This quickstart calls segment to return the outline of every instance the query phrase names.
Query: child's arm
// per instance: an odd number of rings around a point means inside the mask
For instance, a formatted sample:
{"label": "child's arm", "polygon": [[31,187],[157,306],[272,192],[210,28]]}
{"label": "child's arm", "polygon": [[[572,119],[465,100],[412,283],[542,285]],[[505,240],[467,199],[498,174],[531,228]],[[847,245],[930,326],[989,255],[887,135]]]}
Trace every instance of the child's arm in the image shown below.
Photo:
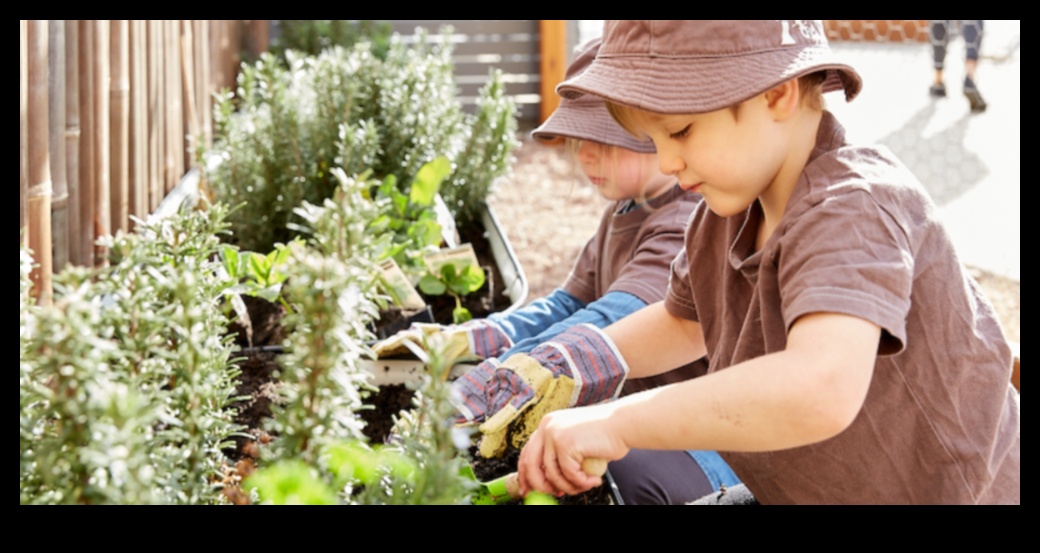
{"label": "child's arm", "polygon": [[[526,325],[528,331],[532,333],[526,338],[518,338],[514,314],[521,315],[524,322],[532,319],[526,308],[502,317],[495,317],[491,319],[500,324],[513,339],[516,345],[500,357],[506,358],[517,353],[527,353],[536,346],[549,340],[572,327],[581,324],[590,324],[599,328],[604,328],[641,309],[646,308],[646,303],[634,295],[623,292],[610,292],[592,303],[584,305],[565,316],[554,320],[544,318],[540,320],[541,324],[540,328],[531,324]],[[559,295],[573,297],[562,290],[557,290],[552,296]],[[575,297],[574,302],[580,302]]]}
{"label": "child's arm", "polygon": [[[514,342],[514,348],[523,342],[539,335],[554,324],[567,319],[587,307],[584,302],[561,288],[558,288],[547,296],[535,300],[527,305],[508,313],[498,313],[488,316],[488,320],[497,324]],[[504,357],[514,352],[510,350]]]}
{"label": "child's arm", "polygon": [[[692,380],[630,396],[608,403],[547,414],[521,454],[519,468],[522,491],[534,489],[548,493],[581,493],[597,483],[579,470],[584,457],[616,460],[633,448],[674,450],[767,451],[798,447],[829,439],[849,426],[860,411],[872,378],[880,333],[879,326],[856,317],[818,312],[799,319],[790,331],[786,349]],[[619,347],[635,353],[637,344],[623,345],[630,334],[608,329]],[[631,366],[635,361],[633,354],[625,352]],[[640,350],[652,355],[652,345]]]}
{"label": "child's arm", "polygon": [[707,354],[703,334],[699,323],[678,317],[667,311],[663,302],[658,302],[628,316],[605,329],[605,333],[611,338],[629,367],[629,378],[640,378],[654,376],[684,365],[702,357]]}

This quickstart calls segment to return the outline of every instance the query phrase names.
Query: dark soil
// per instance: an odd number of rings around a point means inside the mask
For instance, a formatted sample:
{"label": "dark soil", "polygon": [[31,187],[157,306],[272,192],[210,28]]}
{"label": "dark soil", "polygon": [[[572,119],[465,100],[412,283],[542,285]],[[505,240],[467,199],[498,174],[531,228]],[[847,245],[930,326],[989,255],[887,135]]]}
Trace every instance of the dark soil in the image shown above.
{"label": "dark soil", "polygon": [[[265,421],[271,417],[271,405],[278,400],[278,358],[287,336],[281,322],[286,310],[281,306],[259,298],[243,297],[250,315],[250,327],[235,323],[229,325],[229,334],[235,337],[235,344],[240,350],[234,361],[241,371],[236,393],[246,399],[235,405],[239,412],[235,422],[244,426],[246,436],[233,438],[233,446],[225,450],[230,465],[234,465],[240,475],[251,471],[260,454],[258,444],[267,443],[271,438],[264,429]],[[498,272],[484,228],[468,231],[460,230],[461,240],[472,244],[479,260],[487,273],[487,282],[480,290],[464,298],[464,305],[477,319],[510,308],[512,301],[504,292],[504,283]],[[362,410],[359,415],[366,423],[365,435],[374,443],[383,443],[390,433],[395,415],[412,407],[413,392],[403,385],[383,386],[364,401],[371,409]],[[415,322],[433,322],[451,325],[455,299],[449,296],[424,297],[430,308],[418,313],[392,309],[383,313],[372,329],[379,338],[385,338]]]}

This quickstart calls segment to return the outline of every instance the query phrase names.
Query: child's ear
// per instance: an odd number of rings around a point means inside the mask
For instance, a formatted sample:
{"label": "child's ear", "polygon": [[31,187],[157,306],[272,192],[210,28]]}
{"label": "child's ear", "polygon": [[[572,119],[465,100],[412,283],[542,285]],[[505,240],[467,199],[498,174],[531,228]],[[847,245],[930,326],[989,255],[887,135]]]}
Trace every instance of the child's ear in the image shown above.
{"label": "child's ear", "polygon": [[765,94],[769,111],[773,114],[774,119],[781,121],[788,119],[795,113],[800,103],[801,92],[798,79],[792,79],[782,83],[767,91]]}

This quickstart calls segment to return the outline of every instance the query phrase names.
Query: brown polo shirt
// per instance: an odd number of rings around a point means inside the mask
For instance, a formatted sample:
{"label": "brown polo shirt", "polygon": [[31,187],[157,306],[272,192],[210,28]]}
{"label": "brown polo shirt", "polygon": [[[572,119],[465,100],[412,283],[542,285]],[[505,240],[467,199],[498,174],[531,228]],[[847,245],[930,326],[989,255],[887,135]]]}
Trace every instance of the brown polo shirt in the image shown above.
{"label": "brown polo shirt", "polygon": [[840,503],[927,504],[1020,503],[1020,411],[1010,379],[1013,358],[992,306],[964,269],[929,197],[911,172],[886,149],[853,147],[845,143],[843,127],[825,112],[814,151],[776,231],[759,252],[754,249],[761,213],[757,203],[742,215],[722,219],[701,205],[690,222],[684,254],[675,259],[666,306],[672,314],[701,322],[709,351],[709,371],[723,370],[737,363],[785,349],[788,329],[802,316],[823,311],[856,316],[879,325],[883,331],[874,375],[863,408],[850,427],[836,437],[817,444],[776,452],[744,454],[719,452],[762,504],[835,504]]}

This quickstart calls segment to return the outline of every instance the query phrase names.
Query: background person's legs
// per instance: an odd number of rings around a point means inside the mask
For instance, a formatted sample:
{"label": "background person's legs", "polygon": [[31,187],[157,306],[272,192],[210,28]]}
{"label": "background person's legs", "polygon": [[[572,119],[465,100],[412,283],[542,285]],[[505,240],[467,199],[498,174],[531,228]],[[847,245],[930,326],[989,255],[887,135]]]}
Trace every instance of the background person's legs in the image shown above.
{"label": "background person's legs", "polygon": [[933,50],[934,81],[929,90],[930,94],[934,97],[946,97],[946,89],[943,80],[943,71],[950,31],[950,24],[951,20],[930,20],[930,39]]}
{"label": "background person's legs", "polygon": [[962,34],[965,41],[966,52],[965,56],[965,71],[964,94],[968,99],[972,112],[980,112],[985,110],[987,106],[975,83],[975,75],[983,34],[983,20],[962,20]]}

